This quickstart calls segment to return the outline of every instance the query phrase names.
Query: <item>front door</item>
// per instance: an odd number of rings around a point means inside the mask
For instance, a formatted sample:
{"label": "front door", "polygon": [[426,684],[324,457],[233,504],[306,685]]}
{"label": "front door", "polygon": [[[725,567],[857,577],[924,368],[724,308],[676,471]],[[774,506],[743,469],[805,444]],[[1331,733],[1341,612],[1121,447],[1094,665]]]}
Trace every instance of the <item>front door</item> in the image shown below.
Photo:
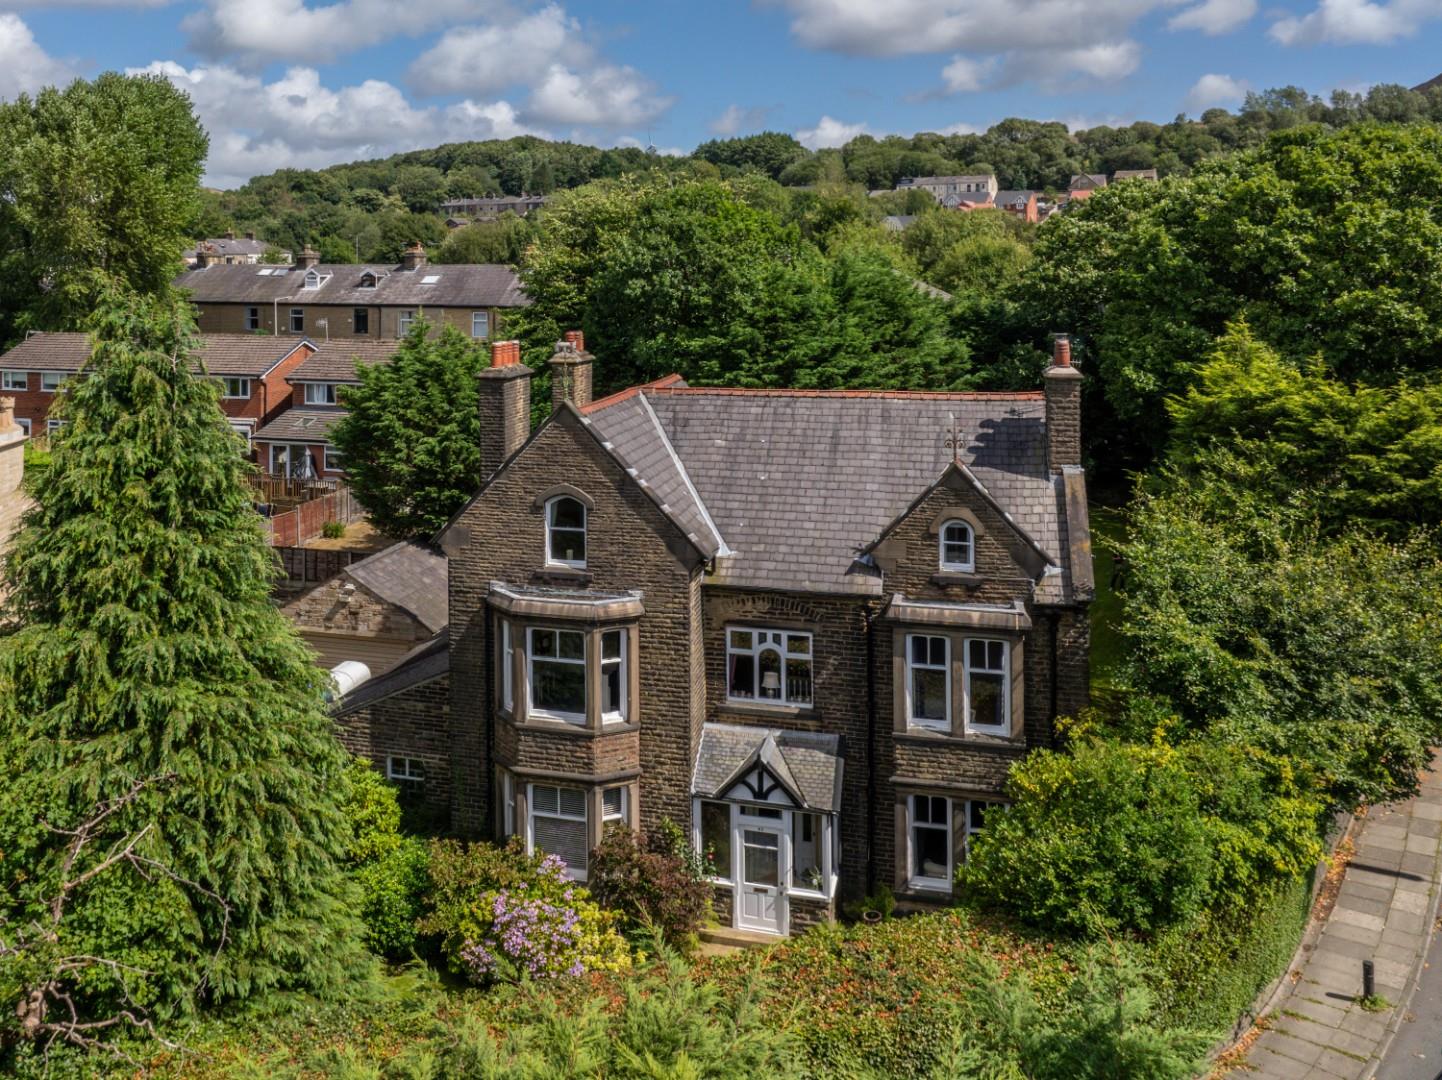
{"label": "front door", "polygon": [[742,928],[780,934],[782,930],[782,907],[785,901],[781,891],[781,832],[773,829],[747,826],[741,829],[742,849],[742,877],[740,894],[738,898],[738,925]]}

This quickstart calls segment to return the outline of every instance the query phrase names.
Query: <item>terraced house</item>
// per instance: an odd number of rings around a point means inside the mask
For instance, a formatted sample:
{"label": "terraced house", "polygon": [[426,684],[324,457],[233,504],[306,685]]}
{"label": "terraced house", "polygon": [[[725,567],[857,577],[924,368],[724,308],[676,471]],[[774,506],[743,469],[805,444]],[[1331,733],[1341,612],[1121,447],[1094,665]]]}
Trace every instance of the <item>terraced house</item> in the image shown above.
{"label": "terraced house", "polygon": [[476,496],[437,538],[449,559],[449,628],[382,677],[348,697],[337,711],[344,739],[449,811],[452,828],[474,835],[511,836],[564,857],[574,877],[585,879],[589,853],[608,826],[655,830],[667,817],[690,829],[712,872],[719,916],[734,927],[778,935],[834,916],[839,899],[886,883],[910,899],[943,900],[1013,761],[1053,739],[1055,720],[1086,703],[1092,569],[1079,426],[1080,376],[1061,337],[1042,391],[1004,394],[776,391],[689,387],[677,376],[591,401],[591,358],[580,339],[562,343],[551,363],[555,411],[535,433],[528,431],[529,374],[514,348],[498,342],[480,387],[486,476]]}
{"label": "terraced house", "polygon": [[513,269],[494,264],[429,264],[423,247],[417,243],[406,250],[399,265],[322,264],[310,247],[302,251],[291,266],[203,264],[177,277],[176,285],[190,293],[201,331],[306,336],[319,341],[354,338],[388,340],[404,337],[417,320],[425,317],[433,326],[450,325],[479,340],[496,337],[507,313],[529,303]]}

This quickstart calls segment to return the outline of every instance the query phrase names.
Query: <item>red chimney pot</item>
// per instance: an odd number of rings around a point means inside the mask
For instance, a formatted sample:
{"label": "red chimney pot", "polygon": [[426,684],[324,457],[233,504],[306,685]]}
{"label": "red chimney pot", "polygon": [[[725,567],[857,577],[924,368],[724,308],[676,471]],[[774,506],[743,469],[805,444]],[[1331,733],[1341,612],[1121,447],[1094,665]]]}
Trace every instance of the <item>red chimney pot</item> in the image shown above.
{"label": "red chimney pot", "polygon": [[1064,334],[1058,334],[1054,336],[1053,359],[1053,365],[1059,367],[1072,367],[1071,352],[1071,345],[1069,336]]}

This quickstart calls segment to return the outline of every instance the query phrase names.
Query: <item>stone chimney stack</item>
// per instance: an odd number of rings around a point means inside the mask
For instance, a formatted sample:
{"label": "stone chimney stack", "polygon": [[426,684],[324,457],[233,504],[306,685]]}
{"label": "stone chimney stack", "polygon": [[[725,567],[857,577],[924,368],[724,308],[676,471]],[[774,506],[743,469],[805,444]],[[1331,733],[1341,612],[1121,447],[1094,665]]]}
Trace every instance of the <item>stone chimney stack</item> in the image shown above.
{"label": "stone chimney stack", "polygon": [[308,270],[319,264],[319,253],[312,248],[308,242],[296,258],[296,264],[297,268],[303,271]]}
{"label": "stone chimney stack", "polygon": [[556,343],[555,352],[549,362],[553,411],[559,409],[563,402],[569,401],[579,409],[592,401],[592,355],[585,351],[583,333],[579,329],[565,332],[563,339]]}
{"label": "stone chimney stack", "polygon": [[251,241],[256,241],[256,233],[253,231],[248,231],[244,234],[246,240]]}
{"label": "stone chimney stack", "polygon": [[530,433],[531,379],[532,371],[521,363],[519,340],[493,342],[491,346],[491,366],[479,375],[479,404],[481,435],[481,480],[487,478],[524,444]]}
{"label": "stone chimney stack", "polygon": [[235,234],[233,230],[227,230],[224,234],[224,239],[229,240],[235,240]]}
{"label": "stone chimney stack", "polygon": [[402,258],[402,270],[413,272],[423,268],[426,264],[426,253],[422,244],[418,241],[414,241],[404,250]]}
{"label": "stone chimney stack", "polygon": [[1056,334],[1053,345],[1053,364],[1044,374],[1045,415],[1049,471],[1058,473],[1066,466],[1081,466],[1081,373],[1072,365],[1070,337],[1064,334]]}
{"label": "stone chimney stack", "polygon": [[196,257],[196,266],[202,269],[218,264],[221,260],[221,256],[212,244],[202,242],[197,248]]}

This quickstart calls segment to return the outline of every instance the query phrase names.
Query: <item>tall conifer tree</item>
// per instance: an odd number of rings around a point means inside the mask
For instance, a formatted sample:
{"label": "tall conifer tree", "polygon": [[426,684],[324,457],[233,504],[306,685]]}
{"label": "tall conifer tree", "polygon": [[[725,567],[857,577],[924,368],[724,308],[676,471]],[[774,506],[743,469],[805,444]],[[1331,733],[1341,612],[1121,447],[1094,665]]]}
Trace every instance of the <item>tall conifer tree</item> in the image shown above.
{"label": "tall conifer tree", "polygon": [[[360,956],[351,887],[338,867],[348,833],[336,802],[344,787],[345,760],[324,709],[323,676],[268,596],[275,568],[246,485],[246,466],[218,407],[218,389],[195,370],[196,341],[188,304],[172,294],[154,298],[110,296],[92,318],[93,354],[87,369],[54,405],[65,426],[55,439],[52,464],[30,480],[34,501],[8,560],[8,623],[0,643],[0,928],[40,925],[61,882],[74,880],[128,843],[135,854],[70,890],[51,955],[100,958],[58,974],[50,1014],[67,993],[91,1016],[133,1005],[162,1018],[207,1001],[237,999],[286,985],[333,990]],[[31,972],[0,957],[0,994],[28,994],[56,972]],[[122,799],[69,868],[70,830]],[[0,1016],[15,1017],[14,1001],[0,1003]]]}

